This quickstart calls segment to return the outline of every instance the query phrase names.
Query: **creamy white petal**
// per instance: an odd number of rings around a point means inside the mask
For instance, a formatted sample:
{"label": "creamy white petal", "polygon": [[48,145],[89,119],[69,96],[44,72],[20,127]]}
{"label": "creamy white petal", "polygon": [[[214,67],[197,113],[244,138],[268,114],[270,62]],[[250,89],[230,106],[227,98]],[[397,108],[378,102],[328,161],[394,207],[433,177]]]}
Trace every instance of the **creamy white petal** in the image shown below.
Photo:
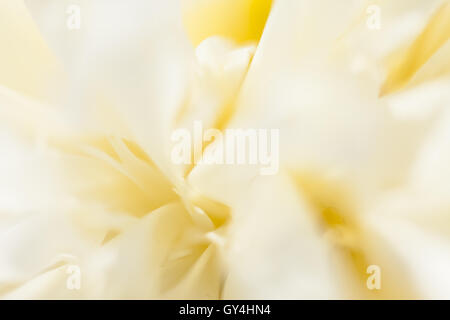
{"label": "creamy white petal", "polygon": [[[65,63],[65,67],[70,76],[68,87],[61,96],[61,104],[67,112],[71,121],[84,130],[93,130],[106,129],[117,134],[112,124],[118,123],[123,127],[120,133],[125,132],[145,150],[163,171],[170,174],[170,167],[166,160],[170,154],[166,143],[170,140],[170,131],[174,116],[185,98],[193,52],[184,34],[181,24],[181,10],[177,1],[148,1],[136,0],[130,3],[103,1],[55,1],[50,0],[39,2],[29,1],[29,6],[44,35]],[[79,30],[71,30],[65,27],[67,16],[65,12],[69,4],[78,5],[81,11],[81,25]],[[106,125],[102,123],[104,116],[108,119],[122,119]]]}

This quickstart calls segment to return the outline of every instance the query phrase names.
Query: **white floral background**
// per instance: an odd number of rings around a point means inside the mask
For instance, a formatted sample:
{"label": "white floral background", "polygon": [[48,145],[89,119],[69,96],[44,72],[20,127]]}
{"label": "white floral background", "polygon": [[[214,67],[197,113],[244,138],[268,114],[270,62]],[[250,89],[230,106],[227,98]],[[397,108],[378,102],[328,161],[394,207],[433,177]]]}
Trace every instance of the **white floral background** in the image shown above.
{"label": "white floral background", "polygon": [[[0,5],[0,297],[4,299],[450,299],[450,40],[450,1],[444,0],[113,0],[1,0]],[[211,165],[178,166],[171,163],[171,134],[175,128],[188,127],[198,120],[213,128],[272,128],[280,130],[280,171],[274,176],[261,176],[253,166]],[[381,269],[381,288],[369,288],[367,268],[372,265]],[[69,29],[67,8],[73,4],[80,9],[80,28]],[[368,19],[378,18],[379,28],[372,28]],[[366,9],[378,9],[377,17]],[[69,285],[77,275],[75,287]]]}

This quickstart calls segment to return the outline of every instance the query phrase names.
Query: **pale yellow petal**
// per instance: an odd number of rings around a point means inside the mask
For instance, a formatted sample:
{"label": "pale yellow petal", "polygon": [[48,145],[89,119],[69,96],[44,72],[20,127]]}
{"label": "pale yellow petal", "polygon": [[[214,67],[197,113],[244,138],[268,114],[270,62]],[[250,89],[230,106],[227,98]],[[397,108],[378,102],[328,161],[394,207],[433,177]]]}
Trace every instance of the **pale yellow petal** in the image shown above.
{"label": "pale yellow petal", "polygon": [[51,52],[42,38],[25,6],[22,1],[12,0],[5,0],[1,2],[0,17],[0,85],[8,87],[21,93],[36,98],[48,100],[55,97],[54,89],[62,77],[61,67]]}

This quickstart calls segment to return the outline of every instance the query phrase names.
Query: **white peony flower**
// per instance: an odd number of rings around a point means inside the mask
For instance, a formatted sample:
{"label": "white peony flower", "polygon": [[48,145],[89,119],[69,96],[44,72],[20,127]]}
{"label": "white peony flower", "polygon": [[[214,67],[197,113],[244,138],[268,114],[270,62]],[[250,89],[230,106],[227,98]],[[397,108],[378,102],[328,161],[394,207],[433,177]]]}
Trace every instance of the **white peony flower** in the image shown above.
{"label": "white peony flower", "polygon": [[[347,1],[317,0],[183,0],[152,1],[70,0],[4,0],[0,6],[0,220],[0,296],[5,299],[338,299],[450,298],[450,193],[450,60],[450,2],[446,0]],[[279,129],[279,151],[280,169],[276,175],[260,175],[258,166],[201,163],[177,164],[171,160],[173,131],[182,128],[191,133],[196,122],[223,132],[228,129]],[[205,158],[223,142],[219,138],[204,145],[200,152]]]}

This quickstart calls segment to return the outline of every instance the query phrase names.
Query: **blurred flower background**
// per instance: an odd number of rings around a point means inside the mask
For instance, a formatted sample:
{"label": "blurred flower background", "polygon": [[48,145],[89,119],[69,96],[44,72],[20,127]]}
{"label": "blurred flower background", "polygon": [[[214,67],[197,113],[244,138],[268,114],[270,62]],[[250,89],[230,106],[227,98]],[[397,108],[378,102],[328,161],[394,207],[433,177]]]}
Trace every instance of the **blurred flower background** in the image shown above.
{"label": "blurred flower background", "polygon": [[[450,40],[450,2],[446,0],[85,0],[1,0],[0,13],[0,297],[4,299],[450,299]],[[180,127],[191,131],[194,120],[222,131],[231,128],[280,129],[280,171],[275,175],[261,176],[256,166],[216,164],[175,165],[171,159],[171,132]],[[218,141],[213,141],[202,150],[206,154]]]}

